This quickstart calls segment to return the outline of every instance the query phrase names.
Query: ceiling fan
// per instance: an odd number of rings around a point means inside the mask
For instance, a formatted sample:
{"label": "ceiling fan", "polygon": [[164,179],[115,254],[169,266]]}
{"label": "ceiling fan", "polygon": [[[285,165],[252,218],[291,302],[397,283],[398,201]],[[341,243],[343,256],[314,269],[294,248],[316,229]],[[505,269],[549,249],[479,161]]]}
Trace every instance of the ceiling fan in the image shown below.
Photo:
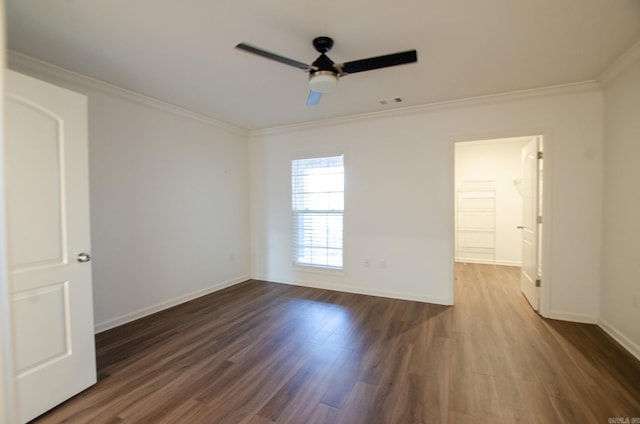
{"label": "ceiling fan", "polygon": [[309,81],[310,91],[306,106],[317,105],[324,93],[331,91],[337,84],[339,78],[354,73],[405,64],[417,62],[417,50],[412,50],[342,63],[334,63],[326,54],[333,47],[333,40],[325,35],[313,39],[313,46],[321,55],[310,65],[264,50],[246,43],[237,44],[236,48],[291,66],[304,70],[309,72]]}

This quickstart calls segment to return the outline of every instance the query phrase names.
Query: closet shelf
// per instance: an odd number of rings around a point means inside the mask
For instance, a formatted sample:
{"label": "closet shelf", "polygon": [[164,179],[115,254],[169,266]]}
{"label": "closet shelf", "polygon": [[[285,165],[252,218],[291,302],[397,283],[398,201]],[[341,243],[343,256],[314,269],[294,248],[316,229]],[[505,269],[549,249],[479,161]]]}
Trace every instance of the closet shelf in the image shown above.
{"label": "closet shelf", "polygon": [[496,222],[495,218],[496,210],[495,204],[496,200],[495,181],[465,181],[457,188],[456,199],[456,261],[495,262],[495,256]]}

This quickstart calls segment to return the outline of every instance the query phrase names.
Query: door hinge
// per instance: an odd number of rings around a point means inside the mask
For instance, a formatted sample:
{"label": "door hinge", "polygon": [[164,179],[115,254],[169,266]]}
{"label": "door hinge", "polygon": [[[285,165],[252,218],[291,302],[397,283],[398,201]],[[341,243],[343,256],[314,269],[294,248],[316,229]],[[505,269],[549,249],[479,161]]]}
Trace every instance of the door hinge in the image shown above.
{"label": "door hinge", "polygon": [[539,278],[535,280],[535,285],[536,287],[540,287],[541,285],[541,278],[540,280]]}
{"label": "door hinge", "polygon": [[543,219],[542,216],[537,216],[536,221],[537,224],[541,224],[543,223]]}
{"label": "door hinge", "polygon": [[541,160],[542,158],[543,160],[543,152],[539,151],[538,153],[537,151],[537,159]]}

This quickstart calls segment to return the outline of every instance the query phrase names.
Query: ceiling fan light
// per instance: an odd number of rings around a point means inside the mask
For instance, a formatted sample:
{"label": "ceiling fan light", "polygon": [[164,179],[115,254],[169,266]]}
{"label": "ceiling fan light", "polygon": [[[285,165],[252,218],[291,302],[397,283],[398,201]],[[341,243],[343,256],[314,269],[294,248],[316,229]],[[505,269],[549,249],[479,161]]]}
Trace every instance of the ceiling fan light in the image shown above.
{"label": "ceiling fan light", "polygon": [[309,80],[309,84],[311,91],[322,93],[326,93],[331,91],[337,84],[338,80],[337,74],[331,71],[316,71],[310,75]]}

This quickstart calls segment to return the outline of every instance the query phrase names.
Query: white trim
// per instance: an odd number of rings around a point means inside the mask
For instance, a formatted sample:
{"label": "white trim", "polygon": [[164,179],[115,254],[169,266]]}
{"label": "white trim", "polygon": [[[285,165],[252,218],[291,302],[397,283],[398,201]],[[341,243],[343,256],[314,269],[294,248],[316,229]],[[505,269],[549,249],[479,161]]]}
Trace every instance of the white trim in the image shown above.
{"label": "white trim", "polygon": [[[329,276],[343,276],[347,275],[346,268],[346,258],[344,246],[344,241],[343,244],[343,268],[338,268],[324,267],[320,265],[309,265],[295,264],[295,258],[292,258],[292,263],[291,270],[294,272],[300,273],[319,274]],[[343,215],[343,227],[344,225],[344,213]],[[292,251],[294,257],[295,255],[295,251]]]}
{"label": "white trim", "polygon": [[7,50],[8,68],[40,77],[43,75],[61,85],[60,82],[65,82],[82,86],[144,105],[219,128],[235,135],[248,136],[247,130],[223,121],[182,108],[109,83],[48,63],[14,51]]}
{"label": "white trim", "polygon": [[627,69],[631,65],[640,59],[640,39],[628,50],[620,56],[611,64],[597,77],[597,81],[604,87],[608,84],[615,78]]}
{"label": "white trim", "polygon": [[546,87],[494,94],[462,99],[438,102],[421,105],[353,115],[268,128],[252,130],[247,131],[250,137],[265,136],[300,131],[369,120],[434,112],[451,109],[464,108],[506,102],[510,102],[540,97],[549,97],[600,90],[600,86],[595,80],[586,81]]}
{"label": "white trim", "polygon": [[597,324],[604,331],[625,349],[639,360],[640,360],[640,346],[631,340],[615,327],[604,320],[600,319]]}
{"label": "white trim", "polygon": [[[541,137],[541,144],[544,155],[543,192],[543,211],[544,223],[542,227],[542,273],[541,278],[543,282],[540,288],[539,305],[539,314],[545,317],[550,317],[549,307],[551,303],[553,282],[551,265],[552,253],[552,205],[553,191],[552,187],[553,173],[553,143],[552,138],[553,132],[551,128],[525,128],[499,132],[468,134],[457,135],[451,137],[451,161],[455,165],[455,143],[493,140]],[[451,210],[455,214],[455,206],[454,191],[451,189]],[[451,183],[455,183],[455,166],[452,165]],[[451,295],[454,299],[454,281],[451,285]],[[455,223],[451,230],[455,237]]]}
{"label": "white trim", "polygon": [[520,267],[522,262],[518,261],[499,260],[489,261],[485,259],[477,259],[477,260],[469,258],[455,258],[455,262],[464,263],[484,264],[489,265],[507,266],[511,266]]}
{"label": "white trim", "polygon": [[538,134],[541,138],[538,145],[539,151],[543,151],[543,175],[542,179],[543,193],[543,207],[542,213],[543,219],[541,240],[542,244],[542,257],[540,258],[539,269],[541,269],[541,285],[539,293],[539,313],[543,315],[549,312],[552,302],[552,294],[554,282],[553,277],[552,261],[553,257],[553,246],[552,241],[554,234],[552,230],[553,220],[553,197],[554,165],[553,161],[554,155],[553,149],[555,145],[552,130],[538,132]]}
{"label": "white trim", "polygon": [[560,311],[550,311],[545,315],[541,315],[545,318],[572,322],[590,324],[598,324],[598,316],[585,315],[581,314],[568,313]]}
{"label": "white trim", "polygon": [[316,283],[312,283],[297,281],[276,280],[262,276],[254,276],[253,279],[267,282],[320,289],[357,294],[373,296],[428,303],[449,306],[453,305],[448,298],[439,298],[419,295],[414,293],[398,292],[358,287],[359,286]]}
{"label": "white trim", "polygon": [[[9,424],[17,422],[16,393],[14,382],[14,374],[12,344],[12,328],[10,304],[10,285],[8,269],[8,261],[6,206],[4,176],[4,136],[5,132],[4,119],[4,101],[6,72],[4,66],[4,59],[0,58],[0,96],[0,220],[0,422]],[[0,32],[0,45],[4,46],[4,2],[0,1]]]}
{"label": "white trim", "polygon": [[468,141],[460,140],[462,141],[456,141],[456,143],[464,144],[467,143],[471,143],[475,146],[480,145],[488,145],[505,144],[509,143],[529,141],[536,136],[521,136],[519,137],[511,137],[492,139],[484,139]]}
{"label": "white trim", "polygon": [[223,289],[251,279],[249,275],[244,275],[214,285],[209,287],[150,306],[131,313],[127,314],[95,324],[94,330],[96,334],[158,312]]}
{"label": "white trim", "polygon": [[[6,215],[5,182],[4,150],[5,136],[5,105],[6,83],[6,58],[3,54],[0,58],[0,196],[0,422],[10,424],[17,422],[17,413],[16,390],[14,383],[14,369],[12,339],[12,319],[10,297],[10,280],[8,268],[7,220]],[[5,10],[5,0],[0,0],[0,47],[4,50],[6,41]]]}
{"label": "white trim", "polygon": [[251,137],[292,132],[346,123],[365,121],[371,119],[410,115],[452,109],[514,101],[538,97],[549,97],[591,91],[600,89],[598,82],[593,80],[480,96],[468,98],[429,103],[421,105],[333,118],[253,130],[248,130],[220,120],[188,110],[94,78],[57,66],[11,50],[7,50],[8,67],[29,73],[34,73],[38,76],[43,74],[55,80],[77,84],[136,102],[208,124],[238,135]]}

